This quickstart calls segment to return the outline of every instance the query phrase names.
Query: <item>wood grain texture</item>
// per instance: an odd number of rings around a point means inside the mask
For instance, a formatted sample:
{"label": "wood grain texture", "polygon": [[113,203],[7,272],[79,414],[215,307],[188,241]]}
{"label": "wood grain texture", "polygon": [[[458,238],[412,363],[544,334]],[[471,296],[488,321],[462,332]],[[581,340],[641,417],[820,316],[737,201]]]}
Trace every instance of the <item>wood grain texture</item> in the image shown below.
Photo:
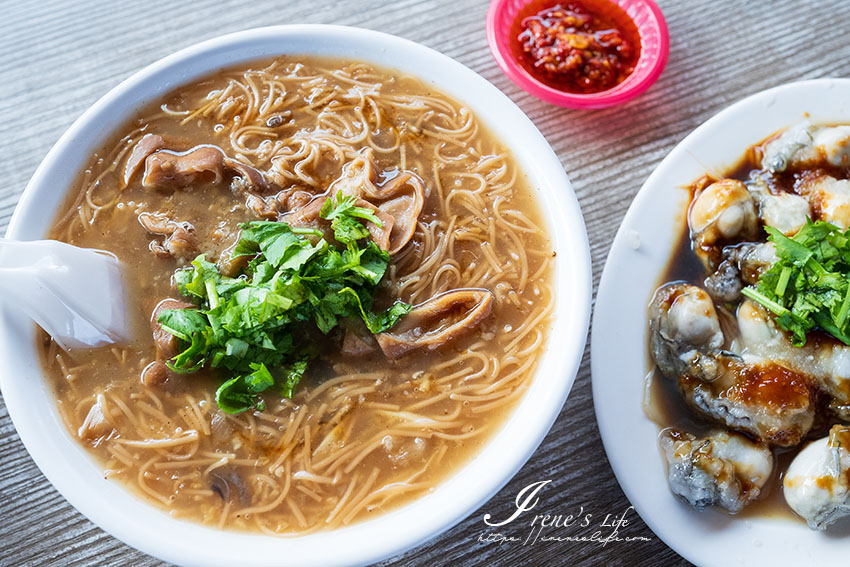
{"label": "wood grain texture", "polygon": [[[501,88],[530,116],[556,150],[572,180],[584,213],[591,242],[595,288],[614,234],[633,196],[652,170],[676,143],[707,118],[740,98],[778,84],[808,78],[846,76],[850,70],[845,31],[850,27],[850,8],[845,1],[766,0],[762,2],[659,0],[668,21],[672,40],[669,64],[657,84],[639,99],[618,108],[591,112],[571,111],[547,105],[520,91],[498,70],[487,49],[484,30],[485,0],[311,0],[283,2],[199,0],[183,3],[172,0],[26,1],[3,3],[0,24],[0,228],[4,232],[20,194],[41,159],[66,128],[101,95],[138,69],[182,47],[228,32],[266,25],[311,22],[353,25],[393,33],[435,48],[467,65]],[[554,513],[620,514],[629,506],[608,465],[594,421],[587,351],[570,398],[543,444],[513,480],[481,509],[438,538],[382,565],[433,566],[516,565],[608,565],[617,566],[688,565],[652,534],[634,513],[620,535],[653,538],[648,542],[612,543],[604,547],[590,542],[541,543],[526,546],[477,542],[485,511],[500,516],[510,511],[517,491],[532,482],[551,478],[542,506]],[[165,564],[132,549],[104,533],[75,511],[49,484],[26,453],[0,399],[0,566],[159,566]],[[658,458],[650,447],[646,458]]]}

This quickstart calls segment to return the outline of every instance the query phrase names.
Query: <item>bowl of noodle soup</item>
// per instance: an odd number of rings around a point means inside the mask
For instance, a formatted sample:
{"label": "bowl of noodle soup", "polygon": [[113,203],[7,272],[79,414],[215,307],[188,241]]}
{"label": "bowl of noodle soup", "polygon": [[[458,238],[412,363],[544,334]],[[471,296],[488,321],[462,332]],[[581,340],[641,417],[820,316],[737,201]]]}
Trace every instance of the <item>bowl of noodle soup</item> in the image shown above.
{"label": "bowl of noodle soup", "polygon": [[[304,25],[250,30],[207,41],[159,61],[126,80],[90,108],[60,139],[34,174],[12,218],[6,237],[22,240],[50,238],[115,252],[131,275],[130,317],[138,320],[136,342],[66,354],[29,321],[9,311],[0,312],[0,386],[16,428],[38,467],[73,506],[114,536],[147,553],[180,565],[309,565],[364,565],[409,549],[457,523],[495,494],[531,456],[556,418],[571,387],[582,356],[590,310],[590,262],[586,233],[576,197],[557,157],[527,117],[501,92],[469,69],[428,48],[389,35],[352,28]],[[372,336],[355,325],[305,337],[322,349],[290,396],[266,396],[251,407],[228,412],[215,392],[224,377],[220,368],[202,368],[189,377],[174,372],[174,351],[166,364],[156,322],[165,300],[182,301],[172,281],[199,251],[244,285],[246,267],[226,264],[244,222],[263,220],[315,227],[319,216],[305,216],[318,199],[340,198],[356,178],[358,206],[393,218],[385,234],[369,233],[390,263],[374,295],[376,310],[399,300],[413,307],[408,315]]]}

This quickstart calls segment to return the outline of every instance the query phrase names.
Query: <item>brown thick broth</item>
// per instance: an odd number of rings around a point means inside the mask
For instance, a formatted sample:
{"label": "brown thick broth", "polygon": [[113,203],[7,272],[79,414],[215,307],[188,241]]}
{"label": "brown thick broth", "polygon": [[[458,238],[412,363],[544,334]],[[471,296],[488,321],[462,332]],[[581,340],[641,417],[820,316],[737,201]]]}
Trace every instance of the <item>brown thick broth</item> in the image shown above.
{"label": "brown thick broth", "polygon": [[[209,92],[223,89],[244,70],[225,71],[170,96],[145,110],[106,144],[73,187],[50,236],[81,246],[110,250],[120,258],[136,291],[126,307],[138,322],[130,345],[62,352],[45,336],[45,367],[67,426],[104,466],[106,478],[118,480],[176,516],[226,528],[282,533],[327,529],[366,518],[428,492],[471,457],[500,425],[527,387],[544,347],[553,298],[549,287],[553,257],[534,196],[512,159],[481,124],[451,130],[440,113],[467,120],[457,104],[410,77],[345,61],[299,58],[251,65],[286,85],[302,85],[290,93],[272,93],[288,112],[271,140],[292,140],[301,131],[315,130],[324,110],[299,76],[329,82],[333,98],[355,90],[374,91],[377,107],[336,105],[345,118],[360,111],[367,126],[380,109],[380,125],[372,129],[371,142],[384,148],[400,138],[397,150],[375,154],[379,171],[412,170],[426,183],[426,200],[414,240],[396,257],[375,301],[385,306],[397,298],[416,304],[450,288],[483,287],[495,293],[494,311],[478,328],[441,349],[389,361],[379,351],[356,359],[339,353],[340,335],[318,338],[323,354],[311,364],[292,400],[266,396],[267,409],[230,416],[217,409],[213,395],[228,372],[204,369],[192,374],[171,376],[162,387],[148,387],[140,379],[143,369],[157,357],[147,320],[162,297],[179,298],[170,277],[185,262],[154,256],[148,248],[152,238],[136,220],[140,212],[156,212],[193,225],[203,253],[214,260],[236,240],[239,223],[257,219],[242,199],[225,185],[208,184],[170,192],[142,187],[139,174],[122,190],[119,176],[130,147],[145,133],[163,135],[170,150],[182,151],[207,143],[264,171],[271,167],[273,154],[239,151],[261,147],[261,134],[232,138],[240,124],[225,112],[188,121],[170,112],[203,106]],[[331,148],[314,162],[312,194],[319,194],[339,175],[343,161],[329,158]],[[107,422],[101,435],[87,429],[87,415],[99,403]],[[406,108],[404,99],[435,101],[433,108]],[[329,120],[327,128],[345,140],[352,127],[338,128]],[[412,277],[428,260],[433,266],[425,277]],[[453,245],[440,253],[438,247],[447,239]],[[87,206],[87,198],[103,208]]]}

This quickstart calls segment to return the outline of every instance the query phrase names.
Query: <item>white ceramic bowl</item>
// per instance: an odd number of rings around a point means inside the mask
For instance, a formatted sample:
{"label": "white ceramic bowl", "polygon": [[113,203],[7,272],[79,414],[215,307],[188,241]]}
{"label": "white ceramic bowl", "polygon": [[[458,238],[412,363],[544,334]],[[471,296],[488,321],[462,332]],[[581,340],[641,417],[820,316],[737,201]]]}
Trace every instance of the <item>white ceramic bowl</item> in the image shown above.
{"label": "white ceramic bowl", "polygon": [[781,517],[734,518],[714,510],[699,512],[674,497],[667,485],[666,474],[657,442],[659,427],[645,416],[641,406],[645,376],[652,365],[648,353],[647,307],[683,230],[689,195],[685,188],[704,174],[721,175],[740,160],[746,149],[779,130],[809,117],[815,123],[850,123],[850,79],[823,79],[789,84],[758,93],[735,104],[710,119],[683,140],[654,171],[635,198],[614,240],[600,283],[593,322],[591,354],[593,394],[598,423],[607,455],[622,489],[648,526],[673,549],[698,566],[807,565],[847,565],[848,522],[823,533],[811,531],[803,522]]}
{"label": "white ceramic bowl", "polygon": [[453,526],[494,495],[523,465],[543,439],[566,399],[581,359],[589,319],[591,279],[589,249],[579,206],[561,163],[533,124],[504,94],[474,72],[442,54],[412,42],[378,32],[335,26],[296,25],[257,29],[225,36],[190,47],[151,65],[117,86],[79,118],[50,151],[27,187],[12,218],[6,237],[23,240],[43,238],[77,172],[82,169],[95,149],[142,106],[174,89],[220,68],[269,56],[308,54],[360,59],[415,75],[469,106],[512,151],[542,202],[557,258],[555,272],[557,305],[549,345],[530,388],[500,431],[468,464],[426,496],[375,519],[337,530],[290,538],[220,531],[173,518],[130,493],[116,482],[104,480],[99,466],[64,428],[38,361],[33,323],[10,312],[0,313],[0,384],[10,414],[25,445],[44,474],[72,505],[108,532],[140,550],[173,563],[199,566],[300,565],[331,566],[366,564],[404,551]]}

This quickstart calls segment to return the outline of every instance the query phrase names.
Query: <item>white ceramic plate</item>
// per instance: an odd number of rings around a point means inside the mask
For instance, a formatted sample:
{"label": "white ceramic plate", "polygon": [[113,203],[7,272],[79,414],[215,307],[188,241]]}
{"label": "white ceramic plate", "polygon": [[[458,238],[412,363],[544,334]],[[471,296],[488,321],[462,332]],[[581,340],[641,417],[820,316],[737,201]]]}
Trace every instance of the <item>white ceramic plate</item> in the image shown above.
{"label": "white ceramic plate", "polygon": [[624,492],[649,527],[674,550],[700,567],[747,565],[848,565],[850,538],[844,529],[820,534],[789,518],[733,518],[714,510],[699,512],[675,498],[668,488],[664,467],[657,443],[659,428],[645,416],[641,406],[644,378],[651,366],[648,354],[647,307],[681,234],[689,195],[684,188],[706,173],[720,175],[739,161],[746,149],[779,130],[808,117],[815,123],[850,122],[850,79],[822,79],[789,84],[761,92],[736,103],[704,123],[674,148],[647,180],[630,207],[612,245],[600,283],[593,320],[591,354],[593,396],[598,423],[609,460]]}
{"label": "white ceramic plate", "polygon": [[290,538],[220,531],[175,519],[125,490],[121,484],[103,479],[101,468],[64,428],[38,361],[33,323],[10,312],[0,312],[0,385],[10,414],[24,444],[41,470],[68,501],[102,528],[136,548],[176,564],[206,566],[312,565],[324,567],[367,564],[406,550],[447,529],[480,507],[518,471],[543,439],[566,399],[582,356],[589,318],[591,289],[589,248],[579,205],[559,160],[535,126],[503,93],[468,68],[435,51],[409,41],[378,32],[335,26],[295,25],[250,30],[207,41],[160,60],[118,85],[81,116],[54,146],[29,183],[12,218],[6,237],[23,240],[43,238],[70,185],[96,148],[141,107],[177,87],[226,66],[283,54],[311,54],[359,59],[412,74],[468,105],[512,152],[541,201],[557,259],[555,270],[556,310],[548,347],[529,389],[506,422],[475,458],[431,493],[395,511],[343,529]]}

